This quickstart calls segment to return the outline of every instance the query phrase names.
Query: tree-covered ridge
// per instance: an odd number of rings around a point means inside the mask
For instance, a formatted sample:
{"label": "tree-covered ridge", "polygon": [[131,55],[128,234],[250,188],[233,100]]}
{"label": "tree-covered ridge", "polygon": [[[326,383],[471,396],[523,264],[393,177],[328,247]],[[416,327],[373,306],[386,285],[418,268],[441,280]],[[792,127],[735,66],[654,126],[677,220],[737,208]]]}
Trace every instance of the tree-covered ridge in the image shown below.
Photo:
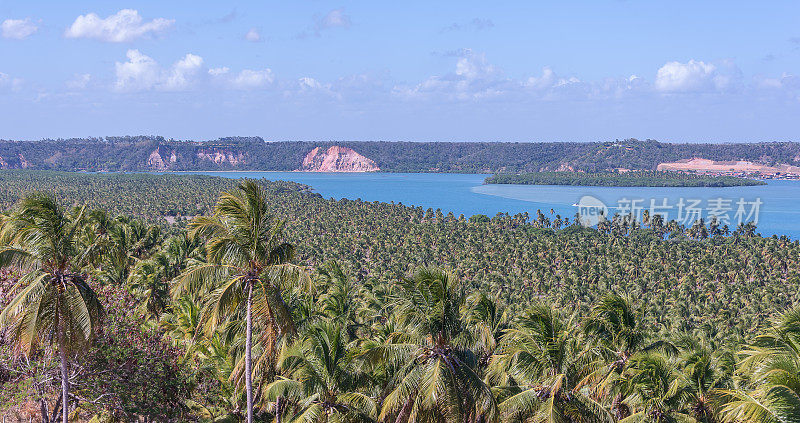
{"label": "tree-covered ridge", "polygon": [[746,160],[765,165],[787,164],[800,165],[800,143],[786,142],[724,144],[677,144],[632,140],[582,143],[574,142],[529,143],[509,142],[458,142],[306,141],[267,142],[257,137],[234,137],[208,141],[178,141],[159,137],[140,136],[32,141],[0,140],[0,168],[22,168],[56,170],[121,171],[166,170],[249,170],[290,171],[300,168],[303,158],[315,147],[327,148],[336,145],[350,148],[372,160],[384,172],[450,172],[473,173],[528,172],[566,170],[593,172],[622,168],[641,170],[655,170],[658,164],[696,157],[719,161]]}
{"label": "tree-covered ridge", "polygon": [[497,174],[485,179],[484,184],[556,185],[591,186],[624,187],[723,187],[767,185],[762,181],[746,178],[727,176],[715,176],[695,174],[680,172],[658,171],[631,171],[627,172],[538,172],[515,174]]}
{"label": "tree-covered ridge", "polygon": [[[216,195],[213,206],[184,230],[161,231],[160,227],[95,210],[20,202],[2,214],[0,245],[0,306],[9,318],[0,331],[36,308],[6,308],[38,279],[26,277],[40,271],[43,261],[9,263],[10,252],[36,246],[40,237],[12,236],[25,221],[41,224],[60,214],[67,228],[77,228],[71,252],[90,251],[84,266],[70,271],[96,293],[106,313],[89,345],[76,344],[69,357],[69,413],[115,421],[245,421],[250,390],[255,421],[426,422],[721,421],[744,422],[793,421],[799,394],[792,383],[798,347],[798,300],[800,244],[785,237],[761,238],[748,226],[729,231],[712,222],[685,228],[653,217],[640,224],[619,215],[598,229],[583,228],[553,213],[465,217],[398,204],[324,199],[300,190],[274,190],[279,183],[260,181],[261,191],[236,180],[228,195]],[[61,417],[57,349],[45,332],[37,332],[37,344],[28,357],[12,359],[18,337],[0,337],[0,409],[37,419]],[[177,174],[167,192],[179,199],[179,191],[214,186],[184,184]],[[247,326],[252,326],[251,360],[247,360]],[[104,183],[111,184],[130,175],[111,175]],[[136,202],[137,198],[117,198],[113,204]]]}

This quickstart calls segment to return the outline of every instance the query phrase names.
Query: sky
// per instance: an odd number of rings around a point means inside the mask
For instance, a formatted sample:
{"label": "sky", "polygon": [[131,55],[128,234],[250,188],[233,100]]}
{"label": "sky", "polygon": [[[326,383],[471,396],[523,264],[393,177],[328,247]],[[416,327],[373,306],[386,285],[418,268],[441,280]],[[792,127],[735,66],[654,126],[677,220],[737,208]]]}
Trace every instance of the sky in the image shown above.
{"label": "sky", "polygon": [[632,138],[677,142],[800,141],[800,2],[615,0],[557,1],[276,1],[36,1],[0,0],[0,139],[29,139],[153,134],[176,139],[212,139],[225,136],[260,136],[267,140],[546,141],[599,141]]}

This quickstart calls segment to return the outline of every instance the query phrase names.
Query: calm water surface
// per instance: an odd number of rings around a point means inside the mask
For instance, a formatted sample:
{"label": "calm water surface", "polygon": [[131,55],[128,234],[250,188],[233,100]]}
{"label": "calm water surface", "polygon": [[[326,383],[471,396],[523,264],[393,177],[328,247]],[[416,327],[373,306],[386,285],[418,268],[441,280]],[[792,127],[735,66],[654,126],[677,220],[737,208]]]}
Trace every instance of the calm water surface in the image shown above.
{"label": "calm water surface", "polygon": [[628,204],[625,200],[643,200],[639,205],[649,210],[652,199],[657,206],[665,204],[674,208],[661,210],[668,212],[671,219],[677,218],[677,205],[682,197],[688,206],[690,200],[700,200],[697,206],[705,218],[711,205],[708,200],[722,199],[730,202],[728,215],[735,228],[738,201],[744,201],[743,210],[749,215],[754,203],[760,199],[758,229],[765,236],[786,234],[797,240],[800,235],[800,181],[767,181],[767,186],[716,188],[685,188],[595,187],[506,185],[482,185],[485,175],[469,174],[402,174],[380,173],[312,173],[290,172],[191,172],[233,178],[245,177],[292,181],[309,185],[324,197],[338,199],[345,198],[398,203],[442,210],[445,214],[450,211],[457,215],[485,214],[492,217],[499,212],[517,213],[526,211],[534,217],[538,208],[549,216],[551,209],[565,217],[573,217],[577,210],[574,205],[585,195],[591,195],[603,201],[613,214],[618,206]]}

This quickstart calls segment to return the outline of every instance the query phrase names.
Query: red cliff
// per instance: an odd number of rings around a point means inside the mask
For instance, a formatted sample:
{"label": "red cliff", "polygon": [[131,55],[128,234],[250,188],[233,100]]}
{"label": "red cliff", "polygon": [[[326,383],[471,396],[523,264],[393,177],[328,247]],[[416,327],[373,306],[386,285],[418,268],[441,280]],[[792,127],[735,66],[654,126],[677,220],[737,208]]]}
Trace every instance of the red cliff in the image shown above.
{"label": "red cliff", "polygon": [[325,151],[317,147],[310,151],[305,157],[299,170],[311,172],[366,172],[379,171],[380,169],[374,161],[360,154],[349,148],[336,146],[332,146]]}

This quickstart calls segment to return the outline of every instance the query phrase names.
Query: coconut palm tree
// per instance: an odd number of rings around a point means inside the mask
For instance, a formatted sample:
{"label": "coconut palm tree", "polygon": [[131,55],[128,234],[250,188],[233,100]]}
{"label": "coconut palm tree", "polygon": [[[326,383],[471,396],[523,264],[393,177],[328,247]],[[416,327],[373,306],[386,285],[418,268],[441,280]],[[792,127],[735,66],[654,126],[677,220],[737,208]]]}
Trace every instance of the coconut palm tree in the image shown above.
{"label": "coconut palm tree", "polygon": [[686,390],[687,396],[686,400],[693,417],[700,422],[711,423],[717,421],[717,411],[713,405],[713,393],[718,390],[731,388],[735,366],[735,357],[729,350],[720,348],[715,343],[704,338],[685,337],[675,343],[681,350],[680,361],[687,385]]}
{"label": "coconut palm tree", "polygon": [[690,395],[690,389],[689,382],[673,361],[659,353],[651,352],[637,355],[631,359],[630,365],[623,377],[624,383],[628,385],[629,394],[623,401],[632,409],[632,414],[621,421],[621,423],[629,423],[650,422],[658,423],[697,422],[687,411],[686,400]]}
{"label": "coconut palm tree", "polygon": [[356,339],[356,332],[359,326],[357,313],[358,304],[354,299],[356,292],[356,288],[353,282],[344,271],[339,263],[334,261],[330,261],[325,263],[317,269],[319,289],[323,292],[319,297],[318,304],[320,314],[334,320],[340,321],[345,326],[349,339]]}
{"label": "coconut palm tree", "polygon": [[489,377],[498,385],[496,389],[505,400],[499,405],[503,421],[508,422],[532,421],[546,423],[575,422],[608,422],[613,421],[609,413],[580,389],[579,383],[587,370],[586,364],[591,362],[586,356],[587,352],[582,349],[582,343],[572,324],[564,321],[551,307],[540,304],[527,309],[506,332],[502,339],[500,348],[490,364]]}
{"label": "coconut palm tree", "polygon": [[508,314],[498,299],[489,296],[483,292],[476,292],[467,297],[465,305],[467,316],[466,322],[468,328],[472,333],[474,341],[474,350],[478,356],[479,368],[483,370],[488,365],[502,335],[508,326],[509,320]]}
{"label": "coconut palm tree", "polygon": [[292,421],[300,423],[335,422],[369,422],[375,420],[377,409],[374,400],[359,390],[367,381],[366,375],[358,371],[354,350],[348,349],[346,332],[341,322],[324,321],[311,326],[303,336],[293,344],[282,350],[278,364],[281,370],[286,376],[271,383],[266,389],[266,398],[273,402],[276,421],[282,421],[284,415],[295,411]]}
{"label": "coconut palm tree", "polygon": [[589,315],[584,322],[584,331],[590,337],[597,352],[598,361],[591,366],[594,370],[584,378],[580,385],[588,385],[594,388],[596,397],[611,399],[610,409],[617,419],[623,419],[631,413],[626,404],[622,401],[628,393],[624,390],[628,388],[621,376],[629,365],[631,359],[636,355],[659,349],[676,354],[676,348],[670,343],[663,340],[648,343],[648,337],[642,326],[644,315],[632,305],[630,300],[615,293],[610,293],[601,298],[593,307]]}
{"label": "coconut palm tree", "polygon": [[399,283],[401,293],[395,308],[395,313],[401,326],[400,331],[390,335],[384,343],[373,346],[366,351],[364,358],[370,363],[380,362],[389,367],[399,363],[400,367],[390,387],[391,391],[384,400],[379,420],[386,421],[390,418],[397,422],[428,422],[439,421],[492,422],[497,420],[497,407],[490,389],[476,373],[477,361],[475,354],[468,348],[471,338],[465,328],[465,318],[460,312],[465,300],[464,289],[453,274],[433,267],[424,267]]}
{"label": "coconut palm tree", "polygon": [[800,422],[800,307],[795,307],[775,319],[771,326],[758,335],[754,343],[739,353],[742,359],[737,367],[743,377],[742,390],[717,390],[717,401],[724,422],[754,423],[771,422],[781,423],[788,422]]}
{"label": "coconut palm tree", "polygon": [[62,396],[62,418],[64,423],[68,421],[68,407],[69,385],[68,378],[69,356],[89,344],[96,332],[104,309],[88,283],[87,268],[90,248],[78,241],[78,232],[83,223],[84,209],[80,209],[75,215],[67,215],[51,197],[35,194],[21,200],[13,214],[3,222],[0,234],[3,243],[0,247],[0,266],[14,265],[23,270],[24,274],[17,282],[25,286],[0,313],[0,325],[7,329],[18,353],[27,355],[43,341],[54,342],[57,346],[60,361]]}
{"label": "coconut palm tree", "polygon": [[262,358],[275,356],[277,337],[294,332],[294,322],[281,294],[281,285],[290,279],[297,279],[300,273],[298,268],[289,264],[294,254],[294,246],[282,241],[282,233],[286,222],[270,216],[265,193],[261,185],[252,180],[244,180],[235,191],[223,193],[215,206],[213,215],[197,217],[190,223],[190,236],[206,238],[205,248],[206,252],[205,262],[199,262],[189,268],[176,279],[173,295],[177,298],[186,293],[199,297],[206,292],[209,297],[203,308],[201,319],[208,333],[215,332],[222,324],[245,320],[245,335],[244,374],[247,397],[247,423],[253,422],[252,353],[252,342],[254,322],[254,309],[260,327],[264,328],[261,333]]}

